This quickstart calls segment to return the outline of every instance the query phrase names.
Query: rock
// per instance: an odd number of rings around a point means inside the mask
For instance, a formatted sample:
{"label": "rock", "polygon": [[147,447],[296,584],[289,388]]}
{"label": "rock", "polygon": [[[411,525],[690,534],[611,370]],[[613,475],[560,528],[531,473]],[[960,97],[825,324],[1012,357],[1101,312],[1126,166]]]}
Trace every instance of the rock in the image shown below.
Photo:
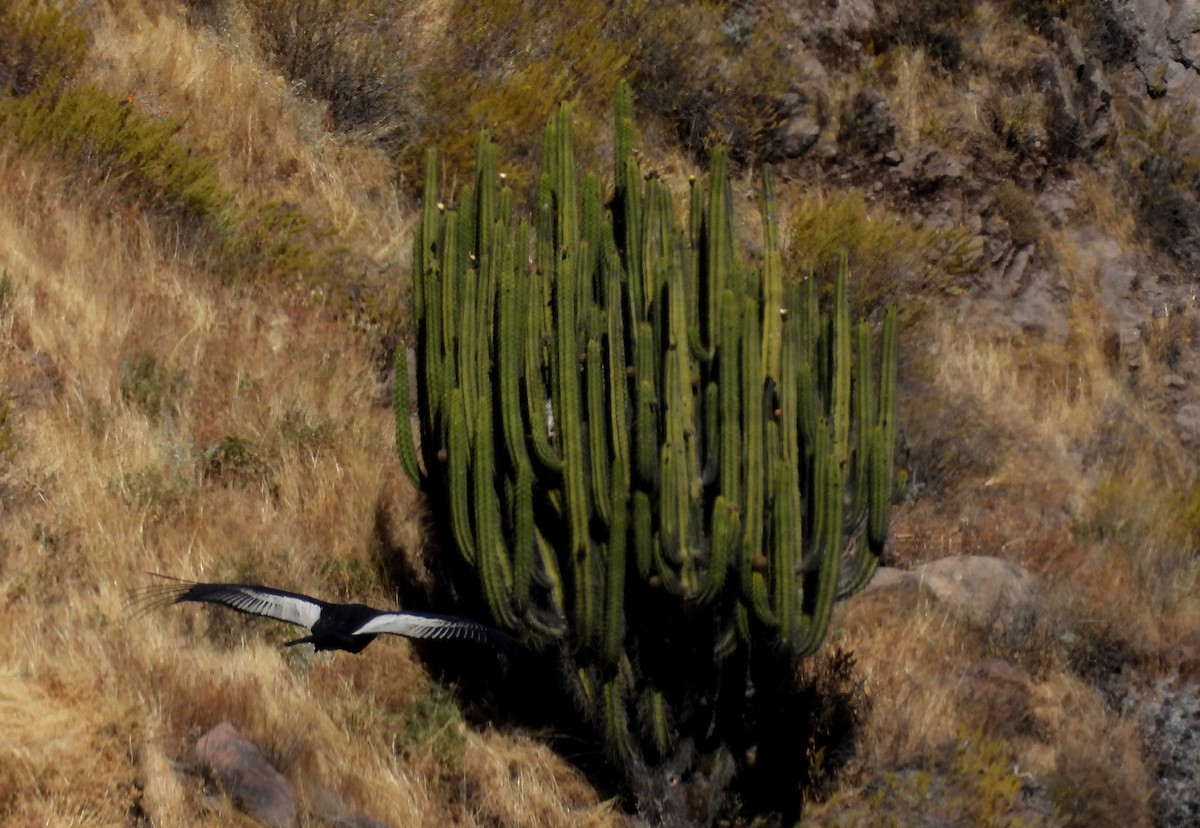
{"label": "rock", "polygon": [[930,143],[915,148],[904,156],[895,168],[896,172],[900,179],[914,195],[923,195],[930,194],[948,185],[961,184],[966,176],[966,165],[960,160]]}
{"label": "rock", "polygon": [[269,764],[258,747],[240,734],[231,723],[226,721],[217,725],[201,737],[196,744],[197,756],[242,811],[258,822],[271,828],[294,828],[297,824],[297,810],[296,795],[292,784]]}
{"label": "rock", "polygon": [[790,119],[780,132],[779,141],[779,154],[784,158],[793,158],[803,156],[815,145],[821,134],[822,128],[818,122],[805,115],[800,115]]}
{"label": "rock", "polygon": [[[1159,0],[1126,0],[1118,5],[1125,28],[1133,43],[1133,61],[1147,94],[1153,98],[1163,97],[1183,105],[1200,98],[1200,76],[1193,69],[1200,61],[1200,4],[1193,0],[1176,0],[1170,3]],[[1200,119],[1200,112],[1192,112],[1193,119]]]}
{"label": "rock", "polygon": [[1200,445],[1200,404],[1194,403],[1189,403],[1179,407],[1175,416],[1176,425],[1179,430],[1181,439],[1190,446]]}
{"label": "rock", "polygon": [[1015,563],[988,556],[955,556],[929,562],[907,571],[881,566],[866,589],[891,589],[915,586],[941,608],[966,624],[998,634],[1018,632],[1034,628],[1042,617],[1044,606],[1041,590],[1029,572]]}
{"label": "rock", "polygon": [[1185,828],[1196,825],[1200,814],[1200,703],[1200,684],[1183,681],[1177,676],[1170,676],[1155,683],[1140,701],[1138,712],[1142,727],[1143,739],[1154,765],[1157,784],[1154,796],[1157,824],[1166,828]]}
{"label": "rock", "polygon": [[1048,106],[1046,126],[1055,152],[1068,157],[1079,144],[1082,131],[1080,113],[1075,101],[1074,82],[1060,58],[1054,54],[1045,54],[1039,59],[1036,72],[1039,84]]}
{"label": "rock", "polygon": [[778,155],[784,158],[794,158],[806,155],[818,141],[828,121],[830,80],[827,71],[817,58],[807,51],[802,50],[795,58],[802,78],[783,95],[779,103],[779,111],[784,123],[777,135]]}
{"label": "rock", "polygon": [[1057,20],[1063,42],[1061,48],[1065,54],[1045,54],[1037,61],[1035,73],[1048,106],[1047,123],[1051,150],[1058,156],[1069,157],[1098,148],[1116,135],[1116,124],[1112,109],[1112,89],[1103,67],[1097,59],[1085,57],[1074,29]]}
{"label": "rock", "polygon": [[1008,631],[1034,624],[1042,616],[1043,600],[1040,588],[1030,573],[1015,563],[988,556],[958,556],[930,562],[912,570],[937,603],[972,626]]}
{"label": "rock", "polygon": [[1059,46],[1061,58],[1076,78],[1080,77],[1088,64],[1088,58],[1080,36],[1076,29],[1065,21],[1058,18],[1052,18],[1046,26],[1045,32],[1055,44]]}
{"label": "rock", "polygon": [[856,94],[848,109],[842,113],[838,134],[838,143],[851,150],[867,155],[882,153],[892,149],[895,136],[895,122],[884,96],[876,90],[864,89]]}

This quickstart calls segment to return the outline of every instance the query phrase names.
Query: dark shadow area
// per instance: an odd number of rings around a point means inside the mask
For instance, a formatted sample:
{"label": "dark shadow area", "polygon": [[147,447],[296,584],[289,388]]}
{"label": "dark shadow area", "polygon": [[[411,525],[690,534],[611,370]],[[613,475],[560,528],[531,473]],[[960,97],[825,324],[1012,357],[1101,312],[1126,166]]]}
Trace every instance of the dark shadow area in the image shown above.
{"label": "dark shadow area", "polygon": [[[581,771],[604,799],[619,796],[624,792],[624,778],[606,758],[600,738],[574,705],[572,693],[562,671],[567,660],[519,646],[503,654],[465,643],[413,640],[413,647],[424,666],[438,682],[453,689],[464,719],[474,727],[489,726],[530,732],[550,745],[554,751]],[[418,551],[396,547],[387,508],[380,502],[375,512],[375,532],[380,576],[404,609],[457,615],[483,621],[490,620],[485,600],[478,589],[467,591],[455,585],[478,584],[473,572],[453,550],[448,523],[429,520],[423,536],[436,539],[437,553],[422,557]]]}
{"label": "dark shadow area", "polygon": [[[718,660],[712,654],[711,613],[682,613],[665,591],[646,586],[647,594],[630,601],[629,629],[656,630],[656,635],[630,635],[630,655],[665,694],[688,699],[711,724],[706,734],[681,737],[671,755],[609,761],[602,736],[577,706],[568,671],[574,662],[569,655],[518,648],[508,653],[443,642],[412,642],[429,673],[454,691],[465,719],[474,727],[510,728],[534,734],[582,772],[602,798],[618,797],[629,812],[662,825],[704,825],[726,820],[733,825],[793,825],[800,817],[803,801],[822,797],[852,756],[856,738],[870,706],[852,653],[839,649],[823,651],[796,667],[790,658],[764,648]],[[465,586],[478,583],[474,574],[452,550],[448,525],[430,521],[423,536],[437,540],[433,555],[396,547],[385,503],[375,510],[380,573],[405,609],[455,614],[482,620],[490,617],[482,594]],[[720,688],[709,697],[686,688],[690,685]],[[751,671],[758,682],[746,680]]]}

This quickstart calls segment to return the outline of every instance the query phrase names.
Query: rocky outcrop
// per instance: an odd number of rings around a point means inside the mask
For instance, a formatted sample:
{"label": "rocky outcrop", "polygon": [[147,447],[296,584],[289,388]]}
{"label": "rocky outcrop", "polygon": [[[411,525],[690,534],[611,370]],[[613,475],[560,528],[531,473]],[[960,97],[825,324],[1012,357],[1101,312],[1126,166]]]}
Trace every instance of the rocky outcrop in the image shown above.
{"label": "rocky outcrop", "polygon": [[1018,634],[1022,631],[1032,631],[1041,621],[1045,609],[1041,589],[1031,574],[1017,564],[994,557],[969,555],[938,559],[909,570],[881,566],[866,590],[899,589],[915,589],[932,601],[935,605],[965,624],[997,635]]}
{"label": "rocky outcrop", "polygon": [[1119,19],[1128,33],[1132,46],[1132,64],[1143,85],[1145,94],[1152,98],[1170,97],[1174,99],[1200,101],[1200,75],[1196,72],[1200,63],[1200,4],[1194,0],[1122,0],[1114,3]]}
{"label": "rocky outcrop", "polygon": [[270,828],[294,828],[297,824],[296,792],[290,782],[271,766],[257,746],[240,734],[232,724],[226,721],[217,725],[201,737],[196,744],[197,757],[241,810],[257,822]]}

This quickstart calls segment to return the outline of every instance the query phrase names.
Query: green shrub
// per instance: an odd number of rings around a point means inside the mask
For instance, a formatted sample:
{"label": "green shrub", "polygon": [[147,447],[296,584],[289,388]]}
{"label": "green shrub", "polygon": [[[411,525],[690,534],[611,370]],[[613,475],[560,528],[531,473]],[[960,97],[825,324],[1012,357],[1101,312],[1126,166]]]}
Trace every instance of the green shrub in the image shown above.
{"label": "green shrub", "polygon": [[252,203],[231,210],[217,226],[222,229],[207,249],[201,251],[201,257],[209,268],[226,278],[302,277],[313,286],[327,288],[343,271],[345,246],[338,242],[336,228],[317,226],[299,207],[282,201],[272,200]]}
{"label": "green shrub", "polygon": [[577,152],[584,163],[598,163],[606,154],[608,133],[601,120],[615,87],[623,75],[631,46],[621,22],[625,13],[614,4],[597,3],[592,0],[566,0],[550,4],[527,0],[451,0],[445,13],[450,23],[424,65],[416,92],[421,98],[422,123],[415,146],[400,150],[396,159],[402,176],[415,185],[423,175],[424,149],[436,143],[448,170],[468,170],[475,153],[474,134],[486,124],[510,152],[505,171],[516,192],[531,194],[541,147],[542,127],[562,101],[576,104],[581,117]]}
{"label": "green shrub", "polygon": [[1139,228],[1153,245],[1184,264],[1195,265],[1200,263],[1200,135],[1195,126],[1195,107],[1189,106],[1174,109],[1162,104],[1146,129],[1123,131],[1119,145],[1125,173],[1123,180],[1139,220]]}
{"label": "green shrub", "polygon": [[191,244],[202,263],[223,276],[271,275],[302,276],[320,280],[338,269],[341,249],[335,242],[336,230],[315,226],[297,206],[277,201],[238,204],[236,194],[221,182],[216,157],[187,145],[178,135],[183,122],[151,117],[97,87],[83,84],[56,91],[40,89],[23,97],[0,96],[0,142],[61,161],[75,179],[115,188],[117,197],[130,200],[160,219],[162,230]]}
{"label": "green shrub", "polygon": [[406,711],[400,732],[396,734],[394,745],[397,752],[411,758],[424,753],[431,756],[450,771],[461,769],[463,756],[466,746],[466,736],[463,717],[452,693],[439,683],[431,683],[426,692]]}
{"label": "green shrub", "polygon": [[7,392],[0,392],[0,470],[5,469],[11,461],[17,450],[17,442],[10,419],[13,411]]}
{"label": "green shrub", "polygon": [[162,520],[177,515],[183,511],[188,501],[188,480],[181,474],[161,467],[153,466],[124,474],[115,489],[117,493],[129,506],[144,511],[151,519]]}
{"label": "green shrub", "polygon": [[73,78],[81,66],[87,50],[87,35],[71,7],[75,5],[59,0],[9,0],[0,7],[0,92],[20,97],[41,88],[56,90]]}
{"label": "green shrub", "polygon": [[176,408],[179,396],[183,389],[185,378],[183,370],[166,367],[149,351],[139,350],[121,364],[118,385],[123,401],[137,406],[148,418],[155,419]]}
{"label": "green shrub", "polygon": [[1025,783],[1013,764],[1010,750],[1003,742],[986,739],[979,734],[962,733],[957,740],[921,766],[886,771],[868,781],[863,790],[841,792],[810,821],[803,823],[841,828],[868,828],[933,824],[928,821],[936,813],[937,824],[983,828],[1027,828],[1050,823],[1048,817],[1056,816],[1049,801],[1041,803],[1042,814],[1022,802]]}
{"label": "green shrub", "polygon": [[1014,244],[1021,246],[1039,241],[1044,234],[1038,212],[1029,195],[1011,180],[1007,179],[998,184],[994,191],[998,213],[1008,224],[1010,235]]}
{"label": "green shrub", "polygon": [[882,208],[871,208],[858,191],[830,191],[802,195],[792,204],[789,226],[790,244],[785,250],[785,264],[795,272],[828,276],[840,268],[843,256],[855,282],[855,299],[860,307],[871,307],[894,298],[907,284],[938,288],[956,277],[976,272],[981,265],[978,247],[965,228],[957,227],[946,229],[918,227],[902,216]]}
{"label": "green shrub", "polygon": [[956,70],[966,58],[961,37],[975,11],[975,3],[970,0],[899,0],[891,3],[880,4],[878,22],[871,28],[872,48],[880,52],[894,45],[923,49],[943,70]]}
{"label": "green shrub", "polygon": [[0,272],[0,313],[7,311],[12,302],[15,292],[15,286],[11,275],[7,269],[2,269]]}
{"label": "green shrub", "polygon": [[18,98],[0,99],[0,137],[24,150],[49,153],[80,167],[90,167],[96,178],[118,182],[146,204],[160,206],[187,219],[223,221],[233,201],[219,181],[214,158],[194,151],[176,137],[182,123],[150,117],[92,85],[69,87],[57,95],[43,90]]}
{"label": "green shrub", "polygon": [[262,456],[259,450],[250,440],[234,435],[226,435],[216,444],[207,448],[203,453],[202,464],[203,479],[229,486],[260,485],[269,491],[273,484],[273,475],[269,464]]}

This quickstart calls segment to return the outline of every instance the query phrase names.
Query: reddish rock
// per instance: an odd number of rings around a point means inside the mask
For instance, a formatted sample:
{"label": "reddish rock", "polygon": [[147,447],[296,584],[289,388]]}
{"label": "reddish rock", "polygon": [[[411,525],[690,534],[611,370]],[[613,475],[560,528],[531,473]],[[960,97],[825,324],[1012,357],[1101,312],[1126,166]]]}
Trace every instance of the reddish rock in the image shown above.
{"label": "reddish rock", "polygon": [[196,745],[197,756],[242,811],[258,822],[271,828],[294,828],[297,824],[297,808],[295,791],[291,783],[270,765],[256,745],[241,735],[227,720],[217,725],[199,739]]}

